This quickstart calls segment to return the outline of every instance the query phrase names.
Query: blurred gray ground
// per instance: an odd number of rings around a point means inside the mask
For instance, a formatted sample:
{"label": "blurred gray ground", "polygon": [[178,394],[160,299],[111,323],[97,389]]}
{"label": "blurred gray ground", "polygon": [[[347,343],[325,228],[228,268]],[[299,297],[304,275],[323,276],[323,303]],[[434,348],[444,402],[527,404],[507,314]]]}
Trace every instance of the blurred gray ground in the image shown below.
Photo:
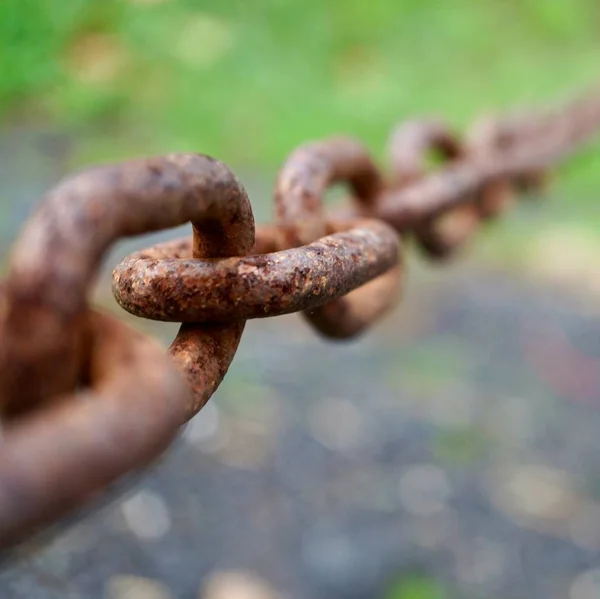
{"label": "blurred gray ground", "polygon": [[[406,302],[365,337],[349,345],[321,341],[298,316],[249,323],[230,372],[210,404],[192,421],[167,456],[102,509],[68,525],[46,546],[5,564],[0,574],[0,597],[10,599],[174,597],[180,599],[207,597],[200,588],[217,571],[240,570],[256,572],[285,598],[373,598],[402,573],[417,572],[441,580],[456,599],[590,599],[600,596],[600,437],[600,316],[593,306],[512,276],[492,272],[468,260],[438,271],[413,268]],[[154,594],[134,594],[117,583],[130,575],[150,579]],[[177,330],[175,326],[132,321],[168,342]],[[118,246],[110,263],[125,252],[148,242],[141,240]],[[102,281],[98,298],[106,298],[106,284]]]}
{"label": "blurred gray ground", "polygon": [[[596,574],[600,545],[599,397],[600,319],[583,315],[580,307],[522,283],[457,268],[452,276],[440,274],[439,283],[422,282],[400,309],[359,342],[345,345],[323,343],[296,317],[249,323],[230,373],[209,406],[192,422],[164,460],[132,486],[127,495],[68,529],[36,557],[9,566],[0,575],[2,597],[104,597],[111,576],[133,574],[163,581],[176,598],[195,598],[205,577],[218,570],[242,569],[256,572],[291,598],[374,597],[390,578],[403,571],[419,571],[443,580],[463,598],[559,598],[576,588],[573,599],[599,596],[600,579]],[[162,324],[147,329],[170,339],[174,327]]]}

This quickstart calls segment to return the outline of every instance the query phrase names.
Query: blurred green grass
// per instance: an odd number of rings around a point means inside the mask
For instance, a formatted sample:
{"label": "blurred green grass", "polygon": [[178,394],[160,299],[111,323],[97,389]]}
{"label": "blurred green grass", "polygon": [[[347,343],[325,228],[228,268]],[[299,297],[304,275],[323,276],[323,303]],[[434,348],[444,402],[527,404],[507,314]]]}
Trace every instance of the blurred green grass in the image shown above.
{"label": "blurred green grass", "polygon": [[391,584],[389,590],[383,599],[446,599],[448,596],[443,587],[435,580],[426,576],[413,574],[406,576],[401,576],[398,580]]}
{"label": "blurred green grass", "polygon": [[[77,132],[80,145],[76,160],[83,163],[132,155],[176,151],[202,151],[230,163],[257,170],[276,168],[292,148],[306,139],[342,132],[362,138],[381,159],[389,130],[399,119],[425,113],[438,113],[460,128],[484,110],[561,100],[595,80],[600,52],[600,4],[595,0],[455,0],[444,4],[436,0],[332,0],[328,1],[240,0],[5,0],[0,3],[0,109],[5,121],[49,122],[65,130]],[[588,154],[569,167],[568,176],[586,184],[600,181],[600,170]]]}

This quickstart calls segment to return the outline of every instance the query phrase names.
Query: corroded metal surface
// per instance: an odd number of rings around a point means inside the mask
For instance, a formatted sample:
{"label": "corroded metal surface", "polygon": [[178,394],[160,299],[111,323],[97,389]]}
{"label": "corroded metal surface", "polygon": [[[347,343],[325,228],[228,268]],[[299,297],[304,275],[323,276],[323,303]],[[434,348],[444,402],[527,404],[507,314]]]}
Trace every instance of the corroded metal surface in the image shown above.
{"label": "corroded metal surface", "polygon": [[326,222],[324,216],[323,197],[328,188],[337,183],[345,183],[351,190],[353,199],[358,205],[368,208],[373,206],[384,187],[383,177],[363,144],[350,138],[338,137],[322,141],[306,143],[291,153],[279,173],[275,188],[275,218],[280,234],[279,247],[290,248],[310,243],[326,234]]}
{"label": "corroded metal surface", "polygon": [[[405,276],[401,237],[414,235],[431,258],[453,255],[485,220],[499,216],[523,191],[539,190],[547,180],[547,169],[589,141],[600,130],[600,90],[594,90],[569,104],[542,112],[481,119],[462,140],[437,120],[414,120],[396,129],[390,143],[393,172],[388,176],[381,172],[363,145],[347,137],[307,143],[291,154],[281,170],[275,188],[275,223],[255,229],[251,206],[243,187],[224,164],[203,155],[175,155],[89,169],[62,182],[46,196],[14,246],[5,280],[0,281],[0,408],[4,432],[0,447],[0,545],[6,546],[25,538],[34,528],[71,511],[127,472],[145,465],[166,447],[178,428],[206,404],[227,372],[248,319],[300,311],[314,328],[329,339],[345,339],[359,335],[389,310],[399,298]],[[110,317],[93,312],[87,305],[88,292],[105,251],[117,239],[187,223],[192,223],[193,237],[156,246],[128,257],[114,270],[113,291],[120,305],[137,316],[183,323],[169,350],[171,361],[149,342]],[[324,202],[328,189],[339,182],[349,188],[351,203],[339,211],[325,211]],[[442,155],[442,166],[427,168],[427,154],[436,150]]]}
{"label": "corroded metal surface", "polygon": [[[389,149],[392,165],[398,188],[402,189],[426,177],[430,171],[427,167],[427,160],[430,154],[437,154],[443,162],[459,163],[467,158],[467,153],[457,134],[451,131],[442,123],[436,119],[408,121],[397,127],[390,138]],[[471,201],[462,203],[442,214],[426,219],[414,228],[413,234],[421,247],[430,257],[439,258],[451,255],[453,251],[464,243],[476,229],[480,220],[477,202],[477,194],[473,194]]]}
{"label": "corroded metal surface", "polygon": [[29,527],[76,506],[116,478],[143,464],[162,451],[178,430],[210,397],[224,376],[236,350],[243,331],[244,320],[220,326],[183,325],[170,350],[176,364],[191,381],[187,386],[177,369],[147,341],[109,317],[91,315],[86,305],[87,291],[103,254],[114,239],[193,221],[193,255],[198,258],[212,258],[249,253],[254,243],[254,222],[249,200],[235,176],[222,163],[201,155],[177,155],[92,169],[67,180],[50,193],[27,225],[15,247],[2,294],[0,384],[4,417],[8,422],[0,452],[0,544],[29,531]]}
{"label": "corroded metal surface", "polygon": [[[346,294],[395,266],[398,262],[399,242],[394,230],[379,221],[364,221],[358,223],[351,230],[331,234],[301,248],[234,258],[214,260],[196,260],[191,258],[191,244],[187,238],[165,243],[132,255],[118,266],[113,272],[113,288],[116,299],[123,308],[137,316],[172,322],[228,322],[234,317],[242,319],[270,317],[315,308]],[[257,239],[265,238],[258,228]]]}
{"label": "corroded metal surface", "polygon": [[[504,151],[492,148],[480,148],[480,154],[475,156],[471,153],[469,159],[434,171],[426,177],[405,188],[388,188],[382,195],[369,215],[389,223],[399,231],[410,231],[427,219],[450,210],[459,204],[471,202],[473,195],[492,183],[504,181],[512,185],[535,172],[543,171],[564,160],[596,138],[600,124],[600,90],[596,89],[576,100],[550,111],[551,116],[544,119],[542,124],[535,128],[535,135],[526,130],[522,135],[514,135],[510,150]],[[345,215],[365,214],[364,210],[353,209],[345,211]],[[528,116],[536,119],[536,112]]]}
{"label": "corroded metal surface", "polygon": [[12,251],[0,313],[1,346],[0,353],[0,398],[5,414],[22,412],[35,405],[72,389],[81,369],[82,319],[85,313],[87,293],[103,255],[112,243],[119,238],[193,222],[199,249],[211,258],[248,253],[254,242],[254,224],[250,204],[245,192],[231,171],[218,161],[200,155],[174,155],[94,168],[68,178],[54,188],[45,198],[22,232]]}
{"label": "corroded metal surface", "polygon": [[[279,246],[289,248],[313,242],[329,230],[353,229],[361,225],[361,220],[355,219],[334,221],[327,219],[324,207],[324,195],[328,187],[335,183],[346,183],[352,191],[355,203],[368,210],[373,208],[383,187],[383,178],[364,147],[359,143],[348,138],[334,138],[321,142],[308,143],[294,152],[285,163],[277,180],[275,191],[275,205],[276,223],[280,231]],[[308,322],[327,337],[341,339],[356,336],[383,315],[394,305],[401,287],[403,269],[394,262],[378,273],[382,277],[345,296],[325,304],[305,309],[303,313]]]}
{"label": "corroded metal surface", "polygon": [[85,388],[63,397],[6,427],[0,448],[0,548],[77,507],[129,471],[141,467],[161,453],[173,438],[179,427],[185,422],[190,401],[188,388],[185,381],[159,345],[112,317],[98,312],[87,311],[84,315]]}

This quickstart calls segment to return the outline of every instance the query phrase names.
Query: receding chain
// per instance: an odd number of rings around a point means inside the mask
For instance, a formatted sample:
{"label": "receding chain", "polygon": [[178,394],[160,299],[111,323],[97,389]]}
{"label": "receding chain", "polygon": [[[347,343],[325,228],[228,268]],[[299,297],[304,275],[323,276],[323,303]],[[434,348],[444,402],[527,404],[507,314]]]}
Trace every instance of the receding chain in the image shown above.
{"label": "receding chain", "polygon": [[[360,334],[398,303],[404,284],[406,243],[411,237],[429,258],[440,259],[454,255],[484,222],[499,216],[524,192],[541,190],[547,183],[547,169],[591,140],[600,129],[600,90],[594,90],[568,104],[538,112],[485,118],[475,123],[463,139],[436,118],[405,122],[394,130],[388,143],[390,174],[382,172],[361,142],[343,137],[304,144],[290,155],[278,175],[275,191],[275,223],[256,227],[249,198],[234,174],[223,163],[203,155],[173,155],[92,168],[65,179],[49,192],[24,228],[11,253],[7,277],[0,283],[0,406],[4,427],[0,450],[0,546],[8,547],[71,511],[133,469],[146,465],[166,448],[182,426],[205,405],[226,374],[241,339],[246,320],[299,312],[325,337],[345,340]],[[113,292],[118,303],[130,313],[145,318],[183,323],[168,353],[113,317],[88,307],[88,291],[106,250],[118,239],[187,223],[191,221],[193,236],[164,243],[128,256],[113,272]],[[342,210],[326,211],[323,200],[328,187],[345,183],[351,200]],[[437,167],[427,166],[430,154],[437,153],[442,163]]]}

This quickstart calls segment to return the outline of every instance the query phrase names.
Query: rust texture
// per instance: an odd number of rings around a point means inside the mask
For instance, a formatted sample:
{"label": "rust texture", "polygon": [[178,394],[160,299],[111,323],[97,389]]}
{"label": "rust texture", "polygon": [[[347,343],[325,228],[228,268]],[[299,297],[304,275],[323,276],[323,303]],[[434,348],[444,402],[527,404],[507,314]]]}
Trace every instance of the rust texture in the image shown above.
{"label": "rust texture", "polygon": [[[334,233],[301,248],[241,257],[213,260],[192,259],[190,242],[186,239],[161,244],[134,254],[118,266],[113,273],[113,290],[118,303],[132,314],[158,320],[180,322],[228,322],[233,314],[242,319],[263,318],[315,308],[344,295],[398,264],[399,239],[393,230],[381,221],[359,221],[350,231]],[[257,239],[268,237],[258,229]]]}
{"label": "rust texture", "polygon": [[245,192],[233,174],[220,162],[198,155],[174,155],[89,169],[62,182],[49,193],[26,225],[12,251],[0,314],[2,341],[0,353],[0,400],[5,414],[23,412],[31,406],[74,388],[81,365],[81,324],[86,306],[87,293],[103,254],[113,242],[119,238],[193,222],[199,251],[211,257],[248,253],[254,244],[254,225],[251,207]]}
{"label": "rust texture", "polygon": [[373,206],[384,187],[383,177],[365,147],[358,141],[344,137],[338,137],[327,140],[307,143],[298,148],[289,156],[278,175],[275,191],[275,218],[280,234],[279,247],[290,248],[311,243],[326,233],[326,229],[323,208],[323,197],[328,187],[338,183],[346,183],[352,192],[354,201],[367,209]]}
{"label": "rust texture", "polygon": [[[427,219],[449,211],[458,205],[472,201],[473,194],[479,192],[491,183],[503,181],[512,186],[537,171],[544,171],[559,162],[568,158],[571,154],[596,138],[600,124],[600,90],[596,89],[564,106],[550,111],[551,116],[543,115],[536,126],[520,135],[513,133],[510,149],[504,150],[493,147],[480,148],[480,154],[433,172],[422,180],[404,188],[387,188],[369,215],[387,222],[399,231],[412,230]],[[505,126],[501,117],[497,117],[496,127],[501,129]],[[348,216],[365,213],[355,210],[345,212]],[[535,112],[531,118],[538,119]],[[523,112],[520,118],[526,118]]]}
{"label": "rust texture", "polygon": [[87,311],[84,317],[85,323],[86,384],[83,390],[61,397],[6,428],[0,448],[0,547],[4,547],[88,501],[107,486],[132,469],[142,467],[165,449],[185,420],[189,391],[184,379],[157,344],[114,318],[97,312]]}
{"label": "rust texture", "polygon": [[[0,319],[0,395],[6,428],[0,451],[0,544],[76,506],[131,469],[142,465],[163,449],[181,426],[204,404],[222,380],[235,353],[244,327],[243,319],[223,325],[183,325],[170,350],[179,371],[168,358],[141,337],[113,319],[90,313],[87,303],[88,288],[104,252],[115,239],[192,221],[194,257],[212,258],[249,253],[254,244],[254,220],[247,195],[231,171],[220,162],[201,155],[176,155],[90,169],[58,185],[45,199],[24,230],[12,253],[8,277],[3,285]],[[187,386],[181,372],[189,378]]]}
{"label": "rust texture", "polygon": [[[406,122],[396,128],[391,137],[389,144],[389,151],[398,190],[402,189],[423,179],[430,173],[426,163],[430,154],[435,155],[444,162],[457,164],[467,159],[467,152],[458,136],[437,119],[425,119]],[[463,244],[477,227],[480,219],[477,194],[473,194],[472,201],[463,203],[442,214],[424,220],[412,232],[422,249],[430,256],[436,258],[451,255],[455,249]]]}
{"label": "rust texture", "polygon": [[[382,172],[361,142],[341,137],[304,144],[289,155],[277,178],[274,194],[275,222],[255,228],[250,202],[241,184],[223,163],[199,154],[179,154],[96,167],[67,178],[47,194],[22,231],[10,255],[7,274],[0,282],[0,414],[3,434],[0,443],[0,547],[9,547],[87,502],[127,472],[144,467],[167,447],[181,426],[207,402],[229,370],[247,320],[298,312],[321,334],[331,339],[349,339],[364,332],[398,302],[405,278],[404,239],[412,237],[430,258],[452,257],[485,221],[498,217],[521,196],[546,188],[550,168],[592,140],[600,129],[600,89],[594,89],[567,104],[531,113],[488,115],[475,122],[462,139],[436,118],[417,119],[397,126],[389,140],[390,174]],[[110,316],[92,310],[87,303],[89,290],[106,250],[119,239],[190,222],[193,235],[137,252],[124,260],[113,272],[113,291],[119,305],[136,316],[183,323],[166,356],[154,343]],[[350,201],[334,210],[325,210],[325,198],[331,185],[345,185]],[[427,160],[435,153],[441,159],[438,165]]]}
{"label": "rust texture", "polygon": [[[308,143],[296,150],[285,163],[277,179],[275,190],[275,215],[280,234],[278,241],[283,248],[295,247],[313,242],[330,228],[355,230],[362,225],[360,219],[333,220],[326,217],[323,197],[328,187],[335,183],[346,183],[353,193],[354,202],[364,209],[372,211],[384,186],[383,178],[364,147],[358,142],[348,138],[334,138],[326,141]],[[404,268],[395,261],[386,268],[391,272],[380,271],[380,278],[344,296],[327,303],[303,311],[305,318],[318,331],[331,339],[344,339],[358,335],[382,316],[394,305],[400,291]]]}

